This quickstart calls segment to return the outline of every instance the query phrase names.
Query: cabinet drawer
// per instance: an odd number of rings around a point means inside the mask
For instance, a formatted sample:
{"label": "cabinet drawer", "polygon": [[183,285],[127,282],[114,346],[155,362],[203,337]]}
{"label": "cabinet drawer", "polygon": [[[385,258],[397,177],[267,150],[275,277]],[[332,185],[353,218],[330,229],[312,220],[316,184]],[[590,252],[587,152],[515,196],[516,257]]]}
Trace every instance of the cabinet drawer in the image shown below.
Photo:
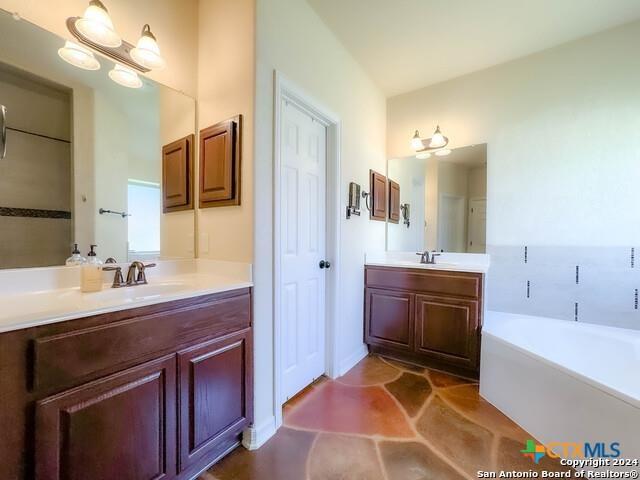
{"label": "cabinet drawer", "polygon": [[39,389],[63,387],[89,375],[104,371],[116,366],[124,366],[134,363],[136,359],[147,357],[153,354],[197,339],[222,335],[249,327],[251,318],[251,304],[249,291],[244,291],[240,295],[226,296],[206,302],[183,306],[176,309],[136,317],[134,309],[132,318],[97,326],[67,332],[34,340],[34,388]]}
{"label": "cabinet drawer", "polygon": [[391,267],[366,267],[365,272],[365,286],[370,287],[419,292],[475,298],[480,298],[482,286],[481,284],[482,274],[460,272],[453,272],[438,270],[402,269]]}

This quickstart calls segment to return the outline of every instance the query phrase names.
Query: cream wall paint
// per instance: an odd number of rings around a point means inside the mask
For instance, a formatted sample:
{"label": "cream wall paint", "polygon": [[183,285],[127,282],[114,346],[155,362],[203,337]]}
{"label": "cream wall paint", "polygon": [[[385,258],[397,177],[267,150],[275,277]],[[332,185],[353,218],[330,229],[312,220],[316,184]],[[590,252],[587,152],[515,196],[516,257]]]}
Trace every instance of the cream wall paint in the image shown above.
{"label": "cream wall paint", "polygon": [[[110,0],[105,2],[116,28],[123,38],[131,43],[137,43],[143,25],[147,22],[158,39],[161,51],[167,62],[167,68],[147,74],[151,78],[195,97],[197,90],[197,62],[198,38],[197,27],[198,0]],[[46,0],[0,0],[0,8],[19,13],[21,17],[65,38],[72,38],[66,27],[66,17],[82,15],[88,4],[88,0],[57,0],[53,2]]]}
{"label": "cream wall paint", "polygon": [[[263,180],[255,183],[255,297],[254,301],[255,375],[255,423],[259,429],[274,416],[273,368],[273,227],[273,114],[274,70],[281,72],[287,79],[341,119],[341,212],[346,206],[348,183],[354,181],[362,185],[364,190],[369,190],[368,179],[369,167],[381,172],[386,172],[385,149],[385,98],[354,60],[306,2],[295,0],[257,0],[257,36],[255,177]],[[341,214],[341,286],[338,301],[340,316],[334,322],[339,326],[337,356],[345,364],[363,350],[363,263],[365,250],[383,250],[385,246],[385,223],[368,220],[367,214],[347,220]]]}
{"label": "cream wall paint", "polygon": [[409,140],[414,130],[428,131],[439,123],[455,147],[486,142],[488,146],[488,204],[487,243],[491,245],[637,245],[640,241],[640,210],[634,207],[640,200],[637,180],[640,176],[640,94],[640,64],[635,60],[640,39],[640,21],[536,54],[522,59],[400,96],[388,99],[388,151],[390,159],[409,154]]}
{"label": "cream wall paint", "polygon": [[198,25],[200,50],[198,60],[198,130],[202,129],[238,114],[243,114],[241,185],[241,206],[217,207],[197,210],[198,257],[232,261],[251,262],[253,258],[253,150],[254,123],[253,118],[255,87],[255,0],[201,0],[199,4]]}

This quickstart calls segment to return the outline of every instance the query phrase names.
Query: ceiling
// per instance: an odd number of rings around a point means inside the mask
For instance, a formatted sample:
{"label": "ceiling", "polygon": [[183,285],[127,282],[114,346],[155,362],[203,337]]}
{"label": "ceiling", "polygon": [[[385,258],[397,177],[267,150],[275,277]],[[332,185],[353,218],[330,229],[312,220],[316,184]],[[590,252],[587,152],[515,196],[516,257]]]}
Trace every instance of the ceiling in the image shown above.
{"label": "ceiling", "polygon": [[395,0],[307,0],[308,2],[387,96],[393,96],[499,64],[635,20],[640,18],[640,0]]}

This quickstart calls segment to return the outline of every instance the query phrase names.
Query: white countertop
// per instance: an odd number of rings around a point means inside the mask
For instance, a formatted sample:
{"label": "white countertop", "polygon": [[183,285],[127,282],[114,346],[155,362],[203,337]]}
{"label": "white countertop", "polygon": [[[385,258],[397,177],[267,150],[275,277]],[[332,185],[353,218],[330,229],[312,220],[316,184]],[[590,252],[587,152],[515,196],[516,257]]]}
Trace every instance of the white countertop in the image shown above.
{"label": "white countertop", "polygon": [[[148,275],[149,284],[113,289],[107,283],[101,292],[89,293],[82,293],[79,287],[69,285],[74,277],[79,277],[79,269],[75,267],[57,267],[49,269],[26,269],[0,272],[0,285],[5,285],[4,281],[13,271],[19,278],[18,284],[28,281],[30,275],[38,275],[38,279],[35,283],[43,282],[43,275],[47,284],[61,283],[61,288],[34,290],[16,287],[14,282],[13,292],[0,291],[0,333],[111,312],[250,287],[252,286],[250,265],[209,261],[193,260],[179,264],[159,262],[159,268],[155,275],[150,268]],[[105,273],[105,278],[109,279],[114,272]]]}
{"label": "white countertop", "polygon": [[458,253],[446,252],[440,253],[436,258],[436,264],[421,264],[419,255],[414,252],[374,252],[365,254],[365,265],[405,268],[415,268],[431,270],[440,270],[479,273],[487,273],[490,265],[490,257],[486,254]]}

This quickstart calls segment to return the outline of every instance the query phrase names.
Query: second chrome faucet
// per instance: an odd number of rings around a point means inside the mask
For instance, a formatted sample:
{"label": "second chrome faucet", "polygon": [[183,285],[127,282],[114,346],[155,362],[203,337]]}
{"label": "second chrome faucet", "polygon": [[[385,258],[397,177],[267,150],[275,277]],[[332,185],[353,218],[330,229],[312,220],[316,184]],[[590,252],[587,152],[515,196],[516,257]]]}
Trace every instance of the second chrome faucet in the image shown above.
{"label": "second chrome faucet", "polygon": [[425,252],[419,252],[415,254],[420,256],[420,263],[423,264],[435,264],[435,257],[440,255],[439,253],[435,253],[435,251],[431,252],[431,253],[427,250],[423,251]]}

